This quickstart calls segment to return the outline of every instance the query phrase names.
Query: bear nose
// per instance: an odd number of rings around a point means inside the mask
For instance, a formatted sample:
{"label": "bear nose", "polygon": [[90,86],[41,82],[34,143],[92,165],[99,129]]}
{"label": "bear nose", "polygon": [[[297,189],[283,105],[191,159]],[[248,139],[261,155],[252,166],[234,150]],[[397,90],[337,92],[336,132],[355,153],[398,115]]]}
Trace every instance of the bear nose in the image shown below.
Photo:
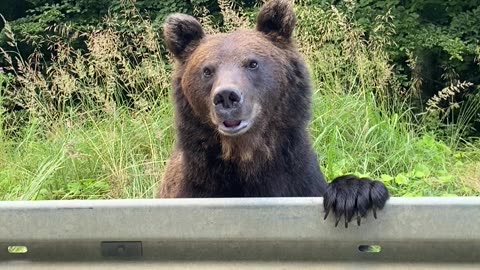
{"label": "bear nose", "polygon": [[243,100],[242,95],[239,91],[230,89],[224,89],[219,91],[214,95],[213,102],[216,107],[220,106],[225,109],[228,109],[233,108],[239,106],[242,102]]}

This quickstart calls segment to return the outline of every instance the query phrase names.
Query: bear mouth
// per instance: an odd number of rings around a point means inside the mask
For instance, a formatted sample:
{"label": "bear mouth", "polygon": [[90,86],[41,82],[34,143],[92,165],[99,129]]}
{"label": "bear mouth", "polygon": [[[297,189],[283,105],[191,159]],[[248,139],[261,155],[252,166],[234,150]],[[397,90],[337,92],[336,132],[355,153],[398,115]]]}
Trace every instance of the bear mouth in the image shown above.
{"label": "bear mouth", "polygon": [[249,121],[241,120],[225,120],[218,125],[218,130],[224,135],[230,136],[234,136],[242,134],[246,132],[250,126]]}
{"label": "bear mouth", "polygon": [[228,128],[235,128],[239,126],[240,126],[240,125],[242,121],[240,120],[228,120],[223,122],[223,125]]}

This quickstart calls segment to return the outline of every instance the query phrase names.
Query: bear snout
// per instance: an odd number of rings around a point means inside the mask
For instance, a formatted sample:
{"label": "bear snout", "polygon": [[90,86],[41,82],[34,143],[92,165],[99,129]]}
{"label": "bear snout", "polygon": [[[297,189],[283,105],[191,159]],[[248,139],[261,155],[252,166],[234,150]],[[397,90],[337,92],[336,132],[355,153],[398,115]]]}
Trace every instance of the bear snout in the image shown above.
{"label": "bear snout", "polygon": [[215,91],[216,92],[213,98],[213,101],[215,108],[228,110],[229,109],[234,109],[240,107],[243,102],[243,95],[239,90],[228,88],[223,88]]}
{"label": "bear snout", "polygon": [[243,92],[237,88],[230,85],[230,86],[217,87],[213,92],[212,99],[213,110],[212,121],[217,126],[220,133],[227,136],[237,136],[243,134],[250,128],[253,118],[251,107],[249,102],[246,101]]}
{"label": "bear snout", "polygon": [[214,91],[213,98],[213,104],[215,113],[218,118],[226,120],[229,119],[238,119],[242,117],[244,99],[243,94],[240,90],[230,87],[225,88],[218,88]]}

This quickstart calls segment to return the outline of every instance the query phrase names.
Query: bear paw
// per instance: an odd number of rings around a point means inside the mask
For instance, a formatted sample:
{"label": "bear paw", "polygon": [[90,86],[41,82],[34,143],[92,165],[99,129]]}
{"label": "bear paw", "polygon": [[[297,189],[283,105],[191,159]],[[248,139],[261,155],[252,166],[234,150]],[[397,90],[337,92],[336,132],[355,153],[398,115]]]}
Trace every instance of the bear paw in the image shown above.
{"label": "bear paw", "polygon": [[368,211],[371,209],[375,218],[377,218],[376,211],[378,209],[382,209],[389,198],[389,194],[387,189],[383,183],[378,181],[374,181],[366,178],[361,178],[351,175],[344,175],[336,178],[330,183],[323,197],[324,198],[325,220],[331,211],[335,215],[336,221],[335,226],[337,226],[343,216],[345,220],[345,226],[347,229],[349,223],[355,216],[360,227],[361,218],[366,216]]}

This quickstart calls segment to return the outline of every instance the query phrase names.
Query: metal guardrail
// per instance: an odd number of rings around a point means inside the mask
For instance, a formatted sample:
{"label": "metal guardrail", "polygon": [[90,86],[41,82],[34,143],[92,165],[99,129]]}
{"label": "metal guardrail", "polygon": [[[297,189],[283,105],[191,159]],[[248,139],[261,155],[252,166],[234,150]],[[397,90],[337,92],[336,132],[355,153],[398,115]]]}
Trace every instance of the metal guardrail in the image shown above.
{"label": "metal guardrail", "polygon": [[135,200],[0,202],[0,269],[238,269],[242,268],[257,269],[345,269],[480,269],[480,197],[464,197],[460,198],[391,198],[376,220],[370,214],[359,227],[353,223],[347,229],[342,226],[334,227],[333,217],[323,221],[322,198],[268,198]]}

